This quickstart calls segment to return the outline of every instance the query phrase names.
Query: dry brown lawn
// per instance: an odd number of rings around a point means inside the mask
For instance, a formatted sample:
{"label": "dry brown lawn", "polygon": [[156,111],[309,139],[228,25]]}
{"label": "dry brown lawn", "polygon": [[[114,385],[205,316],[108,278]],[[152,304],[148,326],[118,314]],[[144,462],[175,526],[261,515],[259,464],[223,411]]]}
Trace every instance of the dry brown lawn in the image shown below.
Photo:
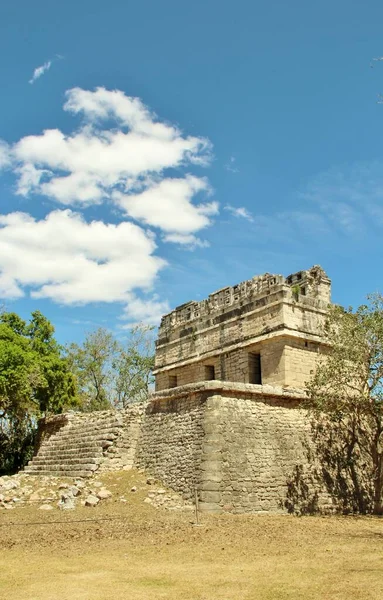
{"label": "dry brown lawn", "polygon": [[[318,600],[381,600],[383,596],[383,520],[377,518],[331,517],[255,516],[203,516],[201,527],[192,526],[192,513],[176,513],[154,508],[142,502],[147,492],[143,477],[136,473],[105,475],[106,485],[115,493],[113,498],[92,509],[80,507],[73,511],[39,511],[36,506],[0,512],[1,567],[0,572],[0,600],[151,600],[155,599],[184,600]],[[118,501],[118,494],[123,492],[129,500],[125,505]],[[128,491],[133,484],[139,486],[136,494]]]}

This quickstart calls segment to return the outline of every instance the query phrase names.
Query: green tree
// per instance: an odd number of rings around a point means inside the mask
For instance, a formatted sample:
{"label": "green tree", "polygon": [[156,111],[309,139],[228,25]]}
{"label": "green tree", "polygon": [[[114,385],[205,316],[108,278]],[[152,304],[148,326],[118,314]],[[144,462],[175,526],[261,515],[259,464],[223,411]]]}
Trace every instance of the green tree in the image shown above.
{"label": "green tree", "polygon": [[[375,514],[383,514],[382,494],[383,490],[383,298],[379,293],[368,297],[368,303],[354,311],[350,308],[346,310],[336,306],[330,308],[324,328],[324,336],[329,348],[328,355],[322,358],[311,382],[307,385],[308,405],[321,424],[322,432],[331,432],[336,437],[337,447],[342,449],[342,470],[347,469],[354,486],[354,490],[360,501],[359,510],[365,508],[366,484],[371,486],[372,509]],[[334,448],[330,448],[328,454],[334,461]],[[329,434],[327,443],[332,445]],[[327,426],[323,419],[324,415],[327,420]]]}
{"label": "green tree", "polygon": [[28,324],[15,313],[4,313],[0,315],[0,470],[14,470],[21,467],[27,458],[30,451],[38,419],[44,414],[60,412],[77,404],[75,380],[69,369],[68,361],[62,356],[62,350],[53,337],[54,329],[52,325],[39,311],[34,311]]}
{"label": "green tree", "polygon": [[154,378],[152,373],[154,368],[154,327],[142,324],[139,324],[132,328],[128,339],[125,345],[120,345],[118,355],[114,364],[115,374],[115,405],[124,409],[128,404],[135,402],[141,402],[147,399],[149,391],[154,382]]}
{"label": "green tree", "polygon": [[75,344],[71,344],[67,350],[68,359],[72,369],[76,375],[77,379],[82,410],[86,411],[103,410],[111,408],[111,397],[113,386],[114,375],[113,364],[117,357],[118,349],[118,345],[112,334],[104,328],[100,328],[95,331],[88,334],[82,346]]}
{"label": "green tree", "polygon": [[116,340],[112,333],[105,329],[100,328],[88,335],[82,345],[71,344],[67,350],[67,354],[70,365],[77,378],[82,408],[83,411],[101,410],[113,407],[120,408],[125,408],[129,403],[142,401],[147,398],[149,389],[153,381],[152,371],[154,366],[154,342],[153,327],[140,324],[132,328],[126,342],[122,344]]}

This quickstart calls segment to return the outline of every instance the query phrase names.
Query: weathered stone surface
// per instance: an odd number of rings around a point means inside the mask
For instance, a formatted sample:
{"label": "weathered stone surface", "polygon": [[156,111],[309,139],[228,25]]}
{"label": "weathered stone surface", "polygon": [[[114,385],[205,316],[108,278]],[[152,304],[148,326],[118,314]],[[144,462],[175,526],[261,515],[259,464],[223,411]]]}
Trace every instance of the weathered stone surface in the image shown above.
{"label": "weathered stone surface", "polygon": [[75,500],[71,491],[68,489],[66,492],[61,494],[61,497],[58,503],[58,507],[62,510],[73,510],[75,507]]}
{"label": "weathered stone surface", "polygon": [[85,506],[92,507],[96,506],[99,502],[99,498],[97,496],[93,495],[89,495],[85,500]]}
{"label": "weathered stone surface", "polygon": [[37,445],[38,453],[27,466],[25,471],[30,474],[43,475],[51,475],[75,477],[91,477],[94,473],[133,467],[140,429],[140,424],[144,411],[144,405],[133,405],[124,411],[100,411],[93,413],[68,413],[47,418],[40,422],[39,432]]}
{"label": "weathered stone surface", "polygon": [[53,506],[52,505],[44,504],[39,507],[39,510],[44,510],[46,511],[53,510]]}
{"label": "weathered stone surface", "polygon": [[111,497],[112,497],[112,492],[104,488],[101,488],[97,493],[97,495],[98,499],[103,500],[107,499]]}
{"label": "weathered stone surface", "polygon": [[[325,272],[319,266],[287,276],[266,274],[210,294],[208,299],[184,304],[162,318],[156,350],[156,391],[200,381],[217,380],[256,384],[260,383],[303,388],[315,365],[321,345],[320,328],[330,301],[331,283]],[[260,356],[260,368],[256,368],[255,355]]]}
{"label": "weathered stone surface", "polygon": [[[147,405],[133,406],[123,411],[104,411],[96,413],[59,415],[41,422],[39,432],[39,452],[27,468],[27,472],[89,477],[101,471],[136,468],[149,474],[147,484],[154,488],[156,482],[179,493],[191,505],[197,495],[200,510],[211,512],[264,512],[332,510],[334,505],[324,484],[307,415],[301,407],[305,395],[303,390],[324,348],[320,331],[330,299],[331,282],[321,268],[317,266],[286,277],[267,274],[211,294],[207,300],[185,304],[163,318],[156,348],[156,392],[151,396]],[[151,489],[145,502],[175,510],[180,503],[164,489]],[[103,484],[96,481],[85,492],[98,501],[96,489]],[[76,481],[77,489],[85,486]]]}
{"label": "weathered stone surface", "polygon": [[202,452],[203,438],[204,396],[200,394],[192,394],[185,397],[180,397],[175,400],[167,399],[150,403],[147,408],[145,418],[142,423],[140,440],[136,457],[136,465],[145,469],[165,485],[183,494],[185,498],[193,497],[195,488],[199,480],[200,458]]}
{"label": "weathered stone surface", "polygon": [[29,500],[32,502],[40,501],[41,499],[41,497],[39,493],[35,492],[29,496]]}

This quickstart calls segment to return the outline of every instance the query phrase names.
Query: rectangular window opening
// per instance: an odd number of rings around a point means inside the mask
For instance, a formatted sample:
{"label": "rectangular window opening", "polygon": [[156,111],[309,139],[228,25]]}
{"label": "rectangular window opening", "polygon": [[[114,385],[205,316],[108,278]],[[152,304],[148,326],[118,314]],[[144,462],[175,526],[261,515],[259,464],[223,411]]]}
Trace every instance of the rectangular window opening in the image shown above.
{"label": "rectangular window opening", "polygon": [[205,365],[205,380],[215,380],[215,367],[212,365]]}
{"label": "rectangular window opening", "polygon": [[262,384],[261,363],[261,355],[258,353],[251,353],[248,355],[249,377],[249,383],[261,385]]}
{"label": "rectangular window opening", "polygon": [[169,375],[169,388],[173,388],[177,387],[177,376],[173,375]]}

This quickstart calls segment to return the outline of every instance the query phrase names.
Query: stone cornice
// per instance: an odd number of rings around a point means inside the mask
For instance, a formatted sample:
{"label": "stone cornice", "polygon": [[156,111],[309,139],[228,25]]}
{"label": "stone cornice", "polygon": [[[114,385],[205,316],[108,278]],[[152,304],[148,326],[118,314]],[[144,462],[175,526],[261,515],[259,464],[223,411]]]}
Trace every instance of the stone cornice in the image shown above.
{"label": "stone cornice", "polygon": [[206,393],[211,396],[218,395],[229,396],[232,394],[260,399],[263,397],[301,401],[305,399],[307,394],[302,390],[278,386],[264,385],[259,385],[235,382],[212,380],[214,381],[205,381],[188,384],[155,392],[149,397],[149,403],[164,400],[173,400],[195,394],[199,394]]}

